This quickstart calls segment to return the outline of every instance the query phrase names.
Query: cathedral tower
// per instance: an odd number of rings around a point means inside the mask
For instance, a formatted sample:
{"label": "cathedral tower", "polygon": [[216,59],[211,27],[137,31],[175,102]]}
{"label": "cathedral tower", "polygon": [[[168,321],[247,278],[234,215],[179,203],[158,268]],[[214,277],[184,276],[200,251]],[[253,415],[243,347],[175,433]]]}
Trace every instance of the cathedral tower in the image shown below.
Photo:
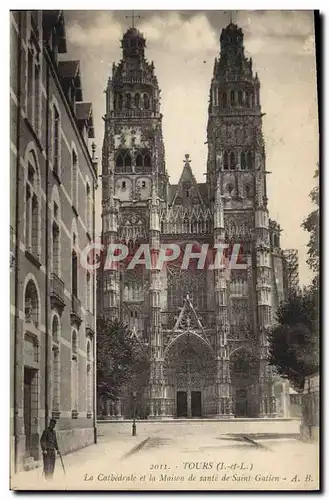
{"label": "cathedral tower", "polygon": [[[133,26],[127,30],[122,39],[122,60],[117,64],[113,64],[112,75],[109,79],[106,90],[106,113],[104,117],[105,131],[103,147],[102,194],[102,237],[105,248],[110,244],[119,242],[129,247],[131,257],[140,244],[149,244],[157,252],[159,247],[159,197],[165,197],[167,177],[165,172],[164,153],[162,134],[162,116],[160,112],[160,92],[157,79],[154,72],[154,64],[147,61],[145,57],[146,42],[144,36]],[[148,342],[154,350],[158,337],[155,332],[159,324],[159,296],[157,273],[137,266],[133,269],[128,269],[129,255],[126,262],[109,269],[101,269],[99,283],[99,306],[100,314],[112,318],[119,317],[144,343]],[[155,334],[150,343],[150,330]]]}
{"label": "cathedral tower", "polygon": [[[242,30],[235,24],[231,23],[222,31],[220,39],[221,49],[220,58],[215,60],[213,77],[211,82],[208,127],[208,150],[207,179],[210,197],[213,198],[217,183],[225,201],[224,212],[225,241],[230,244],[240,244],[240,261],[246,265],[246,270],[232,269],[227,285],[230,331],[226,338],[227,348],[230,354],[230,375],[235,414],[245,411],[241,406],[248,405],[247,413],[251,416],[268,415],[274,414],[272,391],[271,372],[266,362],[267,352],[266,328],[271,325],[271,285],[272,281],[269,224],[266,190],[265,150],[262,131],[262,114],[260,102],[260,84],[257,74],[253,73],[252,60],[245,57]],[[250,377],[245,376],[244,370],[249,371]]]}

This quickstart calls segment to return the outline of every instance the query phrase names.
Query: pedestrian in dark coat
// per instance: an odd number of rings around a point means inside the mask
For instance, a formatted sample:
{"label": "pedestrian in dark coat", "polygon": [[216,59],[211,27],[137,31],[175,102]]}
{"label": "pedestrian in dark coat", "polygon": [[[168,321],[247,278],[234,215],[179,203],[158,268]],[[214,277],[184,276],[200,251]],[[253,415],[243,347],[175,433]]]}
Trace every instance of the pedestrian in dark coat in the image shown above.
{"label": "pedestrian in dark coat", "polygon": [[42,450],[43,456],[43,463],[44,475],[46,479],[52,479],[53,473],[54,473],[56,454],[56,450],[59,454],[59,452],[57,440],[56,433],[54,429],[56,424],[56,420],[51,418],[48,428],[43,431],[40,442]]}

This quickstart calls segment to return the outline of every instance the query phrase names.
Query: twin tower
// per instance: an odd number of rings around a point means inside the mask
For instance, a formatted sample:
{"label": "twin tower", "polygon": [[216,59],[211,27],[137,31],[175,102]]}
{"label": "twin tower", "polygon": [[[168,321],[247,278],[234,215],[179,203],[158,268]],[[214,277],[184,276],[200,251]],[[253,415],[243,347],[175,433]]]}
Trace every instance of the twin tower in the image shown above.
{"label": "twin tower", "polygon": [[[252,60],[245,57],[242,30],[231,22],[222,32],[220,38],[220,57],[215,60],[210,90],[207,133],[208,153],[205,183],[196,183],[188,154],[185,159],[178,185],[170,184],[166,168],[160,105],[160,91],[153,64],[145,59],[145,37],[135,28],[129,28],[122,38],[122,60],[113,66],[106,90],[106,106],[102,166],[102,236],[104,246],[118,242],[126,244],[132,255],[141,244],[147,244],[156,256],[162,245],[176,243],[183,251],[189,243],[199,248],[203,245],[240,245],[239,262],[245,264],[239,269],[212,269],[193,266],[183,269],[179,258],[160,269],[140,265],[131,270],[126,261],[112,269],[100,269],[98,303],[100,314],[109,318],[120,318],[138,340],[149,361],[146,376],[135,376],[134,387],[138,417],[143,418],[191,418],[274,417],[277,412],[274,390],[274,376],[266,361],[268,348],[266,330],[272,323],[274,313],[283,295],[283,253],[280,247],[280,227],[268,218],[265,158],[260,99],[260,81],[253,71]],[[108,404],[108,417],[131,417],[131,387],[126,387],[119,400]]]}

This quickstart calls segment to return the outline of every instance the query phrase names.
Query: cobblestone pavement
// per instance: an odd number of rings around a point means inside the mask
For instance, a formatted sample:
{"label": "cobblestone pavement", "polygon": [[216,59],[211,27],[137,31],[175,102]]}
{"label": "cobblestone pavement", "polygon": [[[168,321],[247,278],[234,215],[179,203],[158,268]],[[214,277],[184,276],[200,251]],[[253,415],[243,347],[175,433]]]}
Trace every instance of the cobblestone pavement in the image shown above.
{"label": "cobblestone pavement", "polygon": [[214,427],[205,422],[201,425],[187,422],[168,425],[159,423],[152,425],[137,421],[137,437],[131,436],[131,423],[100,424],[98,444],[83,449],[63,457],[66,471],[65,476],[58,458],[53,481],[45,482],[40,468],[14,476],[11,485],[12,489],[44,490],[48,489],[131,490],[137,489],[172,490],[226,490],[253,489],[264,490],[279,489],[283,490],[318,489],[318,446],[313,443],[303,443],[292,433],[255,433],[249,434],[242,432],[228,433],[214,432]]}

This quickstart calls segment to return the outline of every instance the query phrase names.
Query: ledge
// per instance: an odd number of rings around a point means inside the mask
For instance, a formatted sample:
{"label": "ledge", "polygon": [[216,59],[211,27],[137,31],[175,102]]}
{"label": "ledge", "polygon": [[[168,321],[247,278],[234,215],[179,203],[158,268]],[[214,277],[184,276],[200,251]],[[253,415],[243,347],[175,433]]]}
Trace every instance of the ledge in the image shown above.
{"label": "ledge", "polygon": [[39,269],[40,269],[41,265],[42,265],[40,261],[38,256],[33,255],[32,253],[27,250],[25,250],[25,255],[27,259]]}

